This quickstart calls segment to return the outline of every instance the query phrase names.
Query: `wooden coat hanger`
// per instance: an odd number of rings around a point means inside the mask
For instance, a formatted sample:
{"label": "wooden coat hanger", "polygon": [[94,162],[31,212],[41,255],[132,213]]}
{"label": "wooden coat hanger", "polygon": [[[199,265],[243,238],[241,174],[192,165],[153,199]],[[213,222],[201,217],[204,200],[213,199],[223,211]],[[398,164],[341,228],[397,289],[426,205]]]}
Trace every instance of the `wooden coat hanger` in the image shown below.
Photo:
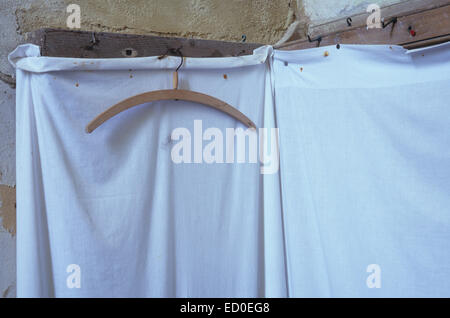
{"label": "wooden coat hanger", "polygon": [[86,132],[91,133],[106,121],[118,114],[126,110],[139,105],[155,101],[168,100],[183,100],[202,104],[214,108],[231,116],[250,128],[256,128],[255,124],[239,110],[224,102],[212,96],[197,92],[188,90],[184,90],[178,89],[178,70],[183,65],[184,59],[183,57],[181,63],[173,74],[173,89],[160,90],[143,93],[126,99],[112,106],[100,114],[89,123],[86,127]]}

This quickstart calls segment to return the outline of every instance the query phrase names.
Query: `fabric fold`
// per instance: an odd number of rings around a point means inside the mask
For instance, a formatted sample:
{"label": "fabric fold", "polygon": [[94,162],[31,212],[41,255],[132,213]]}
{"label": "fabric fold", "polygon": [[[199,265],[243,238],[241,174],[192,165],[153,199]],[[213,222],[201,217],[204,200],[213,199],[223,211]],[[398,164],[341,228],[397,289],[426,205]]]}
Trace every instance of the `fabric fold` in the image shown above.
{"label": "fabric fold", "polygon": [[[147,57],[125,58],[72,58],[50,57],[40,56],[40,47],[33,44],[24,44],[17,47],[14,51],[9,54],[8,59],[13,66],[22,70],[31,72],[40,73],[59,71],[125,71],[132,69],[136,71],[140,70],[165,69],[175,70],[180,65],[180,57],[172,56],[167,56],[161,59],[157,56]],[[265,64],[266,60],[272,55],[273,50],[271,46],[266,45],[255,49],[252,55],[248,55],[237,57],[205,58],[186,58],[181,70],[222,69],[226,69],[243,67],[261,64]]]}

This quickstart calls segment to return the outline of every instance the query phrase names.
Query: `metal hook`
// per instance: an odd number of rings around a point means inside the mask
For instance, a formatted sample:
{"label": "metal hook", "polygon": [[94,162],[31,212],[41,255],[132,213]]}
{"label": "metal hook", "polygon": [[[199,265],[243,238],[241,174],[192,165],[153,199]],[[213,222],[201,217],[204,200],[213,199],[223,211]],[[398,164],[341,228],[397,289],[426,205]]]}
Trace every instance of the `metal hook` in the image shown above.
{"label": "metal hook", "polygon": [[350,18],[349,16],[346,20],[348,27],[351,27],[352,25],[351,21],[352,22],[351,16]]}
{"label": "metal hook", "polygon": [[181,62],[179,66],[177,67],[176,72],[178,72],[178,71],[182,66],[184,62],[184,58],[181,54],[180,56],[181,58]]}
{"label": "metal hook", "polygon": [[84,49],[89,51],[93,50],[94,46],[98,44],[99,40],[98,42],[95,36],[95,32],[92,32],[91,35],[92,37],[90,43],[89,41],[89,45],[84,46]]}
{"label": "metal hook", "polygon": [[92,45],[95,45],[97,42],[95,35],[95,32],[92,32],[92,40],[91,41]]}
{"label": "metal hook", "polygon": [[393,18],[387,23],[384,22],[384,19],[382,19],[382,27],[383,29],[388,26],[388,25],[392,23],[393,25],[394,26],[398,19],[396,18],[398,17],[395,17]]}
{"label": "metal hook", "polygon": [[184,62],[185,58],[182,55],[180,49],[177,49],[177,53],[179,53],[181,58],[181,62],[179,66],[177,68],[173,74],[173,87],[174,89],[178,89],[178,71],[182,66]]}
{"label": "metal hook", "polygon": [[309,42],[313,42],[317,41],[318,43],[318,45],[319,47],[322,40],[322,37],[320,36],[316,37],[318,38],[312,39],[311,40],[310,35],[307,35],[308,39]]}

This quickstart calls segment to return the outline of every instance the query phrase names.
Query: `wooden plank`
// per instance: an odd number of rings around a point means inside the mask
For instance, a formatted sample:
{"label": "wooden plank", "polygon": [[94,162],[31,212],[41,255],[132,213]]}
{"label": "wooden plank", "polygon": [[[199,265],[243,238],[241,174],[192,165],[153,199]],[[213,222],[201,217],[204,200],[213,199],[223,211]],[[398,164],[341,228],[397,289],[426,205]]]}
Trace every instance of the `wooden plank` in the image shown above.
{"label": "wooden plank", "polygon": [[[367,29],[366,26],[355,28],[350,30],[340,31],[322,36],[320,46],[343,44],[392,44],[405,46],[406,48],[413,46],[414,48],[427,45],[430,39],[435,39],[434,43],[441,43],[447,41],[447,35],[450,35],[450,5],[446,5],[441,7],[400,17],[395,25],[391,24],[384,29]],[[298,40],[283,44],[276,48],[286,50],[293,50],[317,47],[319,42],[310,42],[307,40]],[[409,26],[415,31],[415,36],[410,35]]]}
{"label": "wooden plank", "polygon": [[[434,9],[450,4],[450,0],[404,0],[403,2],[397,3],[387,6],[381,8],[381,18],[383,18],[387,21],[394,17],[401,17],[413,14],[415,14]],[[339,31],[347,31],[366,26],[368,17],[370,13],[364,12],[356,15],[348,16],[352,19],[350,28],[347,23],[347,17],[333,20],[310,26],[309,31],[310,36],[313,38],[320,35],[327,34]]]}
{"label": "wooden plank", "polygon": [[[252,54],[253,50],[263,44],[249,43],[239,43],[207,40],[124,34],[51,29],[40,29],[30,34],[27,41],[41,46],[43,56],[95,58],[108,58],[171,55],[182,55],[188,57],[212,57],[239,56]],[[410,0],[382,10],[384,17],[390,17],[399,12],[403,12],[404,16],[398,16],[398,21],[394,26],[390,25],[384,29],[366,29],[365,19],[352,20],[352,27],[328,34],[316,34],[317,30],[325,30],[324,25],[314,27],[312,38],[322,35],[321,46],[339,44],[393,44],[402,45],[406,48],[415,48],[445,42],[450,34],[450,0],[432,0],[428,1]],[[304,49],[318,46],[316,42],[309,42],[303,39],[282,44],[276,48],[286,50]],[[408,29],[411,25],[417,35],[411,36]],[[364,24],[355,28],[355,24],[362,24],[364,20]],[[413,9],[417,11],[411,13]],[[347,23],[342,21],[338,23]]]}
{"label": "wooden plank", "polygon": [[450,35],[446,35],[444,36],[439,37],[423,40],[424,41],[413,42],[406,44],[403,45],[404,48],[409,49],[421,48],[422,47],[430,46],[446,42],[450,41]]}
{"label": "wooden plank", "polygon": [[166,37],[142,35],[79,31],[55,29],[41,29],[31,33],[26,40],[40,46],[42,56],[85,58],[112,58],[154,56],[169,55],[179,56],[181,54],[186,57],[218,57],[251,55],[254,49],[263,45],[254,43],[230,42],[208,40]]}

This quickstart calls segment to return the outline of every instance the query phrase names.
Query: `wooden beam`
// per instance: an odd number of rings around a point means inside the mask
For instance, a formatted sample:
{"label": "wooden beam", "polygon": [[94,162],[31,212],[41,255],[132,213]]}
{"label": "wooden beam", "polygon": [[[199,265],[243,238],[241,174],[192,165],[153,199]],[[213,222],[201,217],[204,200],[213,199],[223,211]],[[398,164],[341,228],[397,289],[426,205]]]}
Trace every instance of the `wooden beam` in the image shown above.
{"label": "wooden beam", "polygon": [[[113,58],[170,55],[182,55],[186,57],[217,57],[249,55],[262,44],[218,41],[141,35],[79,31],[55,29],[41,29],[31,33],[26,41],[40,45],[42,56],[92,58]],[[397,16],[397,22],[382,29],[367,29],[365,23],[368,13],[352,17],[352,27],[342,26],[347,21],[339,20],[313,27],[311,37],[316,38],[321,35],[321,46],[341,44],[390,44],[401,45],[408,49],[436,44],[448,41],[450,36],[450,0],[411,0],[381,9],[385,21]],[[285,50],[292,50],[310,48],[318,46],[318,42],[313,42],[303,39],[285,43],[275,48]],[[317,32],[337,27],[343,27],[338,31],[325,34]],[[415,36],[410,34],[409,26],[415,31]]]}
{"label": "wooden beam", "polygon": [[41,29],[30,33],[26,41],[40,46],[42,56],[86,58],[113,58],[170,55],[190,57],[217,57],[251,55],[254,49],[263,45],[254,43],[230,42],[195,39],[165,37],[142,35],[79,31],[56,29]]}
{"label": "wooden beam", "polygon": [[[448,37],[450,34],[450,3],[433,9],[412,13],[402,16],[398,16],[395,25],[391,24],[384,29],[380,28],[367,29],[365,25],[347,30],[343,30],[328,34],[321,35],[320,46],[343,44],[388,44],[401,45],[409,49],[440,43],[448,41]],[[307,40],[299,40],[285,43],[276,48],[286,50],[293,50],[310,48],[318,46],[318,42],[310,42]],[[411,35],[409,28],[415,31],[415,36]],[[316,39],[320,35],[316,34],[312,37]],[[390,19],[385,19],[386,22]]]}
{"label": "wooden beam", "polygon": [[[401,17],[426,11],[448,5],[450,4],[450,0],[403,0],[401,2],[382,7],[380,12],[382,17],[387,21],[394,17]],[[310,26],[309,31],[310,36],[313,37],[320,35],[333,33],[339,31],[348,31],[357,28],[366,26],[368,17],[370,13],[365,12],[354,15],[350,16],[347,16],[351,18],[351,26],[348,26],[347,21],[347,17],[332,20]]]}

